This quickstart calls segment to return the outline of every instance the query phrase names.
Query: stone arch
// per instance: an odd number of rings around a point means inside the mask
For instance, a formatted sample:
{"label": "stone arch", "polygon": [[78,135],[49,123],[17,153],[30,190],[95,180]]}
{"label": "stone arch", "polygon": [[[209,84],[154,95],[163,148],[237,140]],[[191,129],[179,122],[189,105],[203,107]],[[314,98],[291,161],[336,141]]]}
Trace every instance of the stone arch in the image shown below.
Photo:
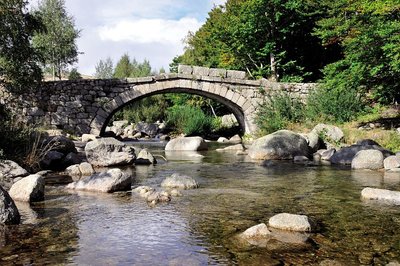
{"label": "stone arch", "polygon": [[254,111],[255,109],[251,102],[236,90],[232,90],[228,84],[221,83],[217,83],[210,81],[201,81],[186,79],[177,79],[173,80],[164,80],[141,84],[132,84],[129,89],[117,96],[98,110],[95,117],[90,124],[92,134],[101,135],[104,133],[106,127],[112,116],[118,111],[130,103],[156,94],[175,93],[185,93],[194,94],[213,99],[223,104],[229,108],[235,116],[240,126],[242,133],[247,133],[253,130],[253,126],[252,121],[248,119]]}

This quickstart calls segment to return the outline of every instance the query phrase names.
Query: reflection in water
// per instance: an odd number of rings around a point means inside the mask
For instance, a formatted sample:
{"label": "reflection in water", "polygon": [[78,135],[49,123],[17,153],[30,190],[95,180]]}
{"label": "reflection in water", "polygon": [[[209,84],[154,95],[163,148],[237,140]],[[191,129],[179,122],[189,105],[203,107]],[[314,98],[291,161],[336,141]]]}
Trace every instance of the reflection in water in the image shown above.
{"label": "reflection in water", "polygon": [[[289,162],[275,162],[267,167],[261,166],[244,156],[209,151],[199,153],[205,157],[183,161],[171,158],[154,166],[138,166],[124,169],[135,176],[132,186],[146,185],[159,189],[163,178],[176,172],[194,177],[200,184],[200,189],[183,191],[183,197],[174,198],[170,203],[150,206],[136,194],[127,192],[111,194],[66,192],[60,187],[47,187],[47,201],[21,207],[23,225],[0,229],[0,264],[29,263],[43,264],[124,265],[233,265],[277,265],[281,264],[316,265],[324,261],[331,261],[348,265],[371,264],[384,265],[391,261],[400,261],[399,241],[400,235],[400,210],[396,207],[365,203],[360,200],[360,191],[366,186],[400,190],[400,176],[376,171],[355,171],[327,166],[312,166],[296,165]],[[274,237],[262,243],[243,243],[237,240],[237,235],[250,227],[263,222],[267,224],[269,218],[280,212],[285,212],[308,215],[317,225],[317,231],[308,236],[276,231]],[[156,154],[167,155],[159,151],[152,151]]]}

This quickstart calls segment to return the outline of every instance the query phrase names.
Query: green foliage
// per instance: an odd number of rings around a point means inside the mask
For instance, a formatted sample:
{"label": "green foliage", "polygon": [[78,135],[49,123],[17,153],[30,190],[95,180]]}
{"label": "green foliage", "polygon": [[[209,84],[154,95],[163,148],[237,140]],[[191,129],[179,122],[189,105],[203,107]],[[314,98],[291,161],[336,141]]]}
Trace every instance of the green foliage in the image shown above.
{"label": "green foliage", "polygon": [[31,40],[34,33],[42,28],[42,24],[38,18],[27,12],[26,6],[28,1],[18,0],[1,0],[0,4],[0,85],[4,83],[11,91],[18,92],[33,87],[41,81],[42,77],[42,73],[37,63],[40,59],[40,54],[31,45]]}
{"label": "green foliage", "polygon": [[127,78],[142,77],[149,76],[152,74],[151,70],[151,66],[149,61],[145,59],[142,63],[137,62],[135,58],[131,61],[129,56],[128,54],[124,54],[118,62],[115,68],[114,74],[114,78]]}
{"label": "green foliage", "polygon": [[358,0],[352,1],[343,0],[339,1],[326,1],[325,5],[328,11],[328,16],[319,22],[315,34],[321,38],[324,44],[336,43],[342,47],[344,58],[330,65],[324,70],[325,76],[324,82],[328,88],[334,89],[357,91],[361,93],[369,92],[372,99],[384,103],[393,103],[400,100],[400,84],[398,80],[400,73],[400,4],[398,0],[392,1],[382,0],[372,1]]}
{"label": "green foliage", "polygon": [[101,59],[96,65],[95,68],[95,77],[99,79],[109,79],[113,78],[113,63],[111,58],[109,57],[108,57],[104,60]]}
{"label": "green foliage", "polygon": [[284,91],[275,91],[264,94],[264,102],[260,105],[258,109],[256,118],[256,122],[262,134],[268,134],[276,131],[281,129],[285,129],[289,123],[299,122],[304,119],[304,106],[302,102],[297,98]]}
{"label": "green foliage", "polygon": [[81,75],[76,68],[73,68],[70,72],[68,76],[68,80],[77,80],[82,79],[82,76]]}
{"label": "green foliage", "polygon": [[186,39],[186,45],[184,55],[174,58],[173,65],[174,68],[177,62],[187,64],[234,69],[247,70],[254,78],[274,76],[286,81],[301,81],[315,80],[321,76],[320,68],[338,57],[336,51],[330,47],[326,48],[322,47],[317,37],[312,35],[316,22],[322,17],[323,13],[318,4],[313,1],[291,0],[284,1],[278,0],[228,0],[225,5],[216,7],[211,11],[205,24],[195,33],[189,33]]}
{"label": "green foliage", "polygon": [[212,126],[212,119],[204,114],[200,108],[198,108],[186,105],[181,106],[174,106],[168,109],[167,126],[176,128],[177,133],[183,133],[188,136],[193,135],[204,135],[209,132]]}
{"label": "green foliage", "polygon": [[354,118],[364,110],[365,104],[360,95],[353,90],[339,89],[334,89],[325,86],[321,86],[311,92],[307,99],[306,110],[306,115],[308,119],[321,122],[334,122],[341,123],[349,121]]}
{"label": "green foliage", "polygon": [[150,123],[153,123],[157,121],[164,121],[166,118],[166,113],[169,106],[165,95],[157,95],[145,98],[139,101],[134,102],[120,111],[115,115],[115,120],[120,119],[127,120],[131,123],[137,123],[142,121]]}
{"label": "green foliage", "polygon": [[73,17],[68,15],[65,6],[65,0],[43,0],[39,3],[38,10],[34,13],[42,19],[46,31],[35,34],[33,41],[33,46],[40,50],[44,60],[44,69],[55,77],[61,78],[68,66],[78,61],[78,49],[76,44],[76,40],[80,34],[80,30],[75,29],[75,26]]}

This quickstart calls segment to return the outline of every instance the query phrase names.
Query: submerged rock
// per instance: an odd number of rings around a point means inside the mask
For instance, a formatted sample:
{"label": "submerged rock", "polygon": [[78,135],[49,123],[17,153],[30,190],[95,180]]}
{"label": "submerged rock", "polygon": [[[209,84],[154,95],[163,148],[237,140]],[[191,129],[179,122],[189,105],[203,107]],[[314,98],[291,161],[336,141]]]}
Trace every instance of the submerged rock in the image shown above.
{"label": "submerged rock", "polygon": [[368,187],[363,189],[361,193],[361,197],[362,199],[375,200],[381,201],[387,203],[396,205],[400,205],[400,191],[394,191],[382,189],[370,188]]}
{"label": "submerged rock", "polygon": [[88,143],[85,148],[86,157],[89,163],[93,165],[100,166],[128,165],[133,163],[136,157],[134,148],[123,143],[113,138],[100,138],[102,139],[97,139]]}
{"label": "submerged rock", "polygon": [[351,164],[352,169],[368,169],[375,170],[383,168],[383,163],[384,157],[382,152],[378,150],[360,150],[354,157]]}
{"label": "submerged rock", "polygon": [[313,229],[311,229],[311,225],[309,221],[307,216],[303,215],[298,215],[286,213],[282,213],[274,216],[269,219],[269,226],[277,229],[293,231],[304,232],[309,232]]}
{"label": "submerged rock", "polygon": [[109,193],[117,191],[125,191],[130,189],[131,185],[131,176],[126,174],[119,169],[115,168],[102,173],[98,173],[67,185],[66,189],[83,190],[92,191],[105,192]]}
{"label": "submerged rock", "polygon": [[19,224],[20,222],[20,215],[18,210],[13,200],[7,192],[8,191],[4,190],[0,185],[0,224]]}
{"label": "submerged rock", "polygon": [[306,140],[301,136],[291,131],[285,130],[281,130],[276,132],[255,140],[249,150],[249,155],[252,159],[263,160],[273,159],[274,160],[290,160],[297,156],[302,156],[311,157],[311,151]]}
{"label": "submerged rock", "polygon": [[32,202],[43,201],[45,192],[45,183],[43,177],[40,175],[34,174],[36,175],[30,175],[14,183],[10,189],[9,193],[12,198],[17,201]]}
{"label": "submerged rock", "polygon": [[192,151],[207,150],[208,146],[204,139],[200,137],[178,137],[180,138],[173,139],[168,142],[165,148],[166,151]]}
{"label": "submerged rock", "polygon": [[176,173],[164,179],[162,183],[161,184],[162,187],[172,188],[185,189],[189,189],[198,188],[198,184],[195,179],[192,178],[192,177]]}

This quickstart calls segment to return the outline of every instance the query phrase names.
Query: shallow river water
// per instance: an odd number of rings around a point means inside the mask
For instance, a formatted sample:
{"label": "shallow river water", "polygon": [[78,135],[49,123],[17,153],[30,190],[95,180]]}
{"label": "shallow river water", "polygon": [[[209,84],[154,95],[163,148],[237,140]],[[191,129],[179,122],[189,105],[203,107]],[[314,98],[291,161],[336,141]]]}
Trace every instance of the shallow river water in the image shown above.
{"label": "shallow river water", "polygon": [[[212,151],[202,153],[205,157],[199,158],[188,155],[166,154],[158,148],[153,148],[153,153],[167,157],[168,163],[159,158],[156,166],[139,166],[125,170],[133,174],[132,186],[147,185],[158,188],[165,177],[176,172],[194,177],[201,184],[199,189],[183,191],[183,197],[175,197],[168,203],[150,206],[141,198],[133,193],[102,194],[98,193],[75,193],[64,190],[63,186],[49,181],[46,190],[46,202],[30,205],[17,204],[23,217],[21,226],[0,227],[0,265],[55,264],[88,265],[361,265],[385,265],[390,262],[400,262],[400,208],[360,200],[360,191],[367,186],[400,190],[400,173],[388,173],[373,171],[357,171],[329,166],[300,165],[289,162],[276,162],[266,168],[244,156]],[[239,241],[237,235],[249,227],[263,222],[267,224],[270,217],[282,212],[306,215],[316,223],[316,230],[305,243],[292,243],[271,239],[259,246]]]}

